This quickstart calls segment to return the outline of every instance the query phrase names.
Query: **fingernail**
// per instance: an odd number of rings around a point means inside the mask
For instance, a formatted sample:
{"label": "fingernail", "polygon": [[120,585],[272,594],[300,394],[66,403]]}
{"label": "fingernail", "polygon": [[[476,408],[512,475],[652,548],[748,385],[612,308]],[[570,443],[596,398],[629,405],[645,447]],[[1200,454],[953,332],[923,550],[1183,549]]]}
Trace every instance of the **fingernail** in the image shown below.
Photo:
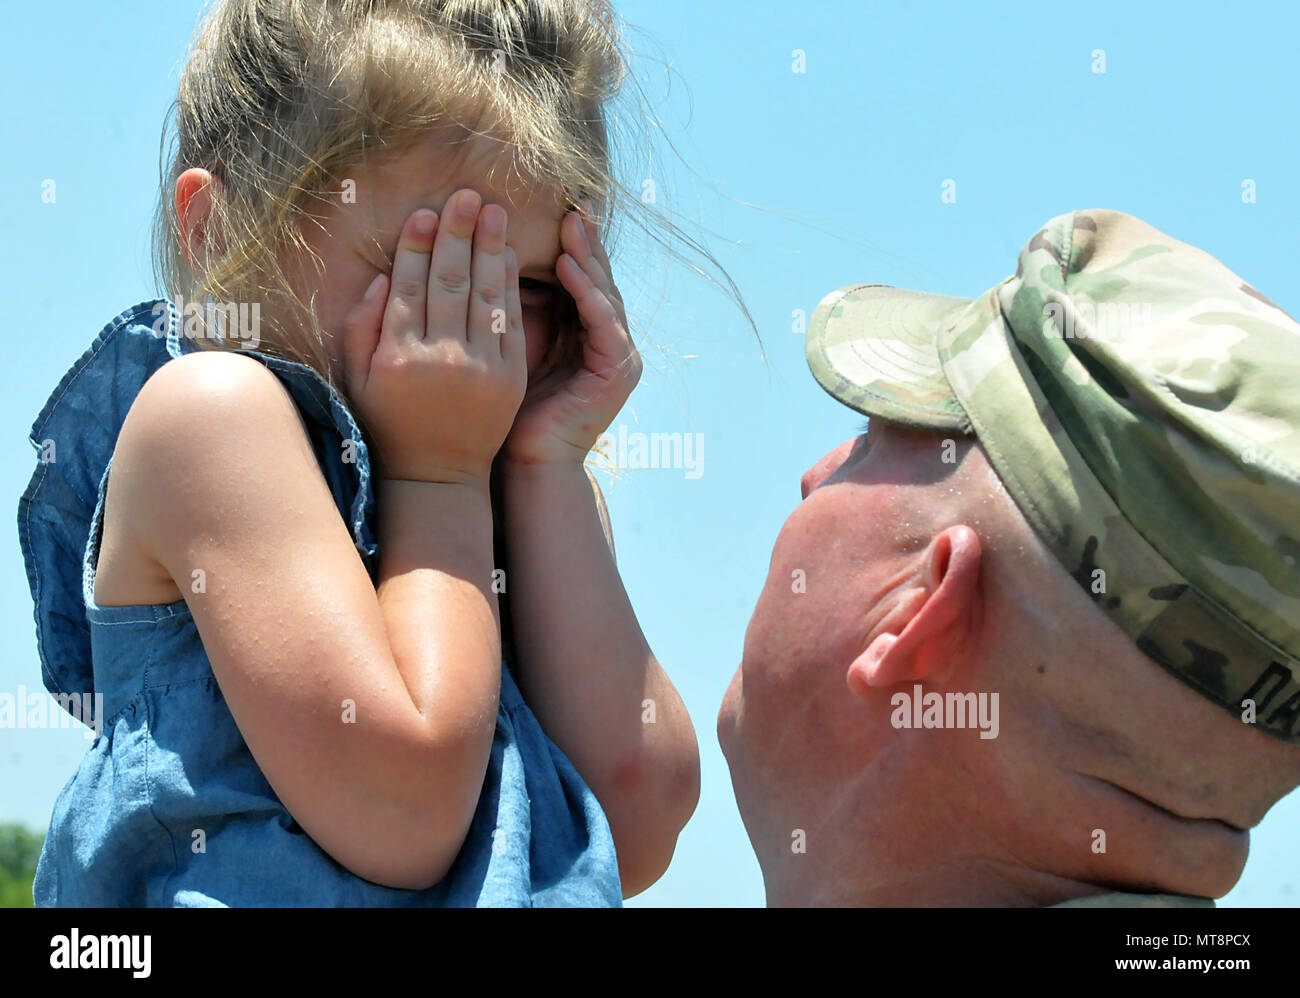
{"label": "fingernail", "polygon": [[417,234],[423,237],[433,233],[436,225],[436,214],[430,210],[422,210],[417,212],[414,222],[414,229]]}
{"label": "fingernail", "polygon": [[383,279],[383,275],[379,274],[373,279],[364,295],[365,300],[371,299],[377,294]]}
{"label": "fingernail", "polygon": [[476,219],[482,206],[481,196],[471,189],[465,189],[469,192],[461,195],[456,210],[458,217],[465,221]]}

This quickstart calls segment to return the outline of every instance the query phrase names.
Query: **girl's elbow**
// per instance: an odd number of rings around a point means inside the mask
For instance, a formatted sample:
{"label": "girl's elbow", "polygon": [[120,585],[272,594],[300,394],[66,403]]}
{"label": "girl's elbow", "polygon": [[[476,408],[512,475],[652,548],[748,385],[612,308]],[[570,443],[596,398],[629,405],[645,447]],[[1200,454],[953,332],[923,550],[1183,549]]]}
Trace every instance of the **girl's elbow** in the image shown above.
{"label": "girl's elbow", "polygon": [[354,873],[383,886],[407,890],[422,890],[435,886],[447,876],[465,844],[476,811],[486,765],[486,755],[473,740],[450,747],[445,741],[426,754],[423,761],[408,769],[395,767],[387,776],[397,779],[387,806],[382,809],[388,820],[362,823],[356,830],[364,837],[358,845],[364,856],[364,870],[352,867]]}
{"label": "girl's elbow", "polygon": [[[418,891],[433,887],[445,878],[463,847],[468,827],[441,827],[439,822],[413,820],[407,823],[389,825],[389,833],[385,835],[370,834],[346,863],[343,857],[335,857],[353,873],[363,879],[382,886],[402,890]],[[447,820],[444,813],[442,823]]]}
{"label": "girl's elbow", "polygon": [[677,818],[666,817],[655,826],[642,826],[635,835],[625,835],[615,837],[620,877],[624,898],[631,897],[649,888],[667,872],[675,852],[679,836],[694,808],[693,803],[689,811]]}
{"label": "girl's elbow", "polygon": [[400,883],[393,885],[401,889],[417,891],[432,888],[442,881],[449,873],[464,843],[464,834],[454,841],[434,842],[431,848],[416,848],[409,852],[405,867],[401,872]]}
{"label": "girl's elbow", "polygon": [[672,764],[662,764],[650,779],[629,780],[629,772],[641,769],[633,764],[623,774],[622,800],[613,809],[607,809],[618,855],[620,872],[625,898],[639,893],[658,881],[668,869],[676,849],[678,838],[696,809],[700,795],[699,756],[693,751]]}

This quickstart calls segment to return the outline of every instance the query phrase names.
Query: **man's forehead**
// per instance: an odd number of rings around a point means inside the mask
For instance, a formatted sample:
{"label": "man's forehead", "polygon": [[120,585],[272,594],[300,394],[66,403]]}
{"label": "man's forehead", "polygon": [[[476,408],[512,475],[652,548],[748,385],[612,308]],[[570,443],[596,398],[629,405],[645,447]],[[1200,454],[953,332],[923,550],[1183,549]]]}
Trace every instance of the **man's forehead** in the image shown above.
{"label": "man's forehead", "polygon": [[879,417],[870,417],[865,433],[859,436],[845,458],[845,463],[853,465],[842,478],[868,483],[914,486],[932,485],[957,473],[971,450],[977,448],[978,438],[931,429],[924,429],[888,421]]}

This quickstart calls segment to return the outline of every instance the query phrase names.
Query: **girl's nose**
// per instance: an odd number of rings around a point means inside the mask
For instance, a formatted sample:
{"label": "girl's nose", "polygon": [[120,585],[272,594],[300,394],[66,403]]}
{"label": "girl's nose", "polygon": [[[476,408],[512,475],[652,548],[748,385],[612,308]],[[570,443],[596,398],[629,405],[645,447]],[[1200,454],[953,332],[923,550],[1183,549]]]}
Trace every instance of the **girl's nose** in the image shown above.
{"label": "girl's nose", "polygon": [[801,477],[801,493],[804,500],[813,491],[845,461],[853,449],[858,438],[852,438],[838,446],[824,456]]}

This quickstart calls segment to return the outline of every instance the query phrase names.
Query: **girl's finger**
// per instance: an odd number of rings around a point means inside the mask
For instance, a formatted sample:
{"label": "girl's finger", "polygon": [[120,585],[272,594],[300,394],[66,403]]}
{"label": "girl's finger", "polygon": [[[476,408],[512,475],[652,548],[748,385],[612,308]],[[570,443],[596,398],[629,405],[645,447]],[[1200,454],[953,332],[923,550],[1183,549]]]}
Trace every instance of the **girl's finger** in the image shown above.
{"label": "girl's finger", "polygon": [[350,392],[364,389],[368,377],[372,357],[379,345],[383,319],[386,307],[389,282],[388,276],[380,273],[372,281],[360,302],[349,311],[344,321],[343,351],[345,375]]}
{"label": "girl's finger", "polygon": [[556,273],[575,302],[581,321],[587,332],[590,345],[601,355],[615,360],[627,354],[631,347],[631,343],[617,311],[604,293],[575,259],[566,253],[560,256],[556,264]]}
{"label": "girl's finger", "polygon": [[507,224],[506,211],[497,204],[484,205],[479,213],[473,239],[473,252],[471,264],[471,292],[468,311],[467,334],[470,343],[481,337],[499,337],[507,333],[507,319],[505,307],[506,269],[505,244]]}
{"label": "girl's finger", "polygon": [[523,322],[523,315],[519,285],[519,273],[517,259],[513,248],[507,246],[505,251],[506,267],[505,302],[507,329],[506,334],[500,338],[503,358],[526,364],[526,341]]}
{"label": "girl's finger", "polygon": [[572,221],[566,216],[567,232],[562,231],[562,241],[564,248],[606,298],[618,314],[622,314],[622,301],[613,285],[612,278],[608,270],[600,261],[595,253],[586,233],[586,227],[580,215],[576,212],[570,212]]}
{"label": "girl's finger", "polygon": [[390,292],[383,318],[382,336],[398,341],[418,341],[423,338],[427,287],[431,254],[439,221],[437,213],[429,209],[421,209],[411,214],[400,235],[394,257]]}
{"label": "girl's finger", "polygon": [[600,276],[593,274],[593,278],[611,300],[621,306],[623,302],[621,293],[613,279],[611,263],[599,235],[599,230],[591,214],[591,202],[583,200],[579,217],[581,234],[584,238],[584,249],[597,266]]}
{"label": "girl's finger", "polygon": [[607,287],[607,279],[593,253],[582,218],[576,211],[570,211],[565,217],[562,229],[562,249],[579,264],[597,286],[603,290]]}
{"label": "girl's finger", "polygon": [[471,286],[471,265],[473,240],[482,200],[476,191],[467,188],[455,192],[444,206],[428,274],[427,337],[433,340],[453,336],[466,341],[469,297]]}

